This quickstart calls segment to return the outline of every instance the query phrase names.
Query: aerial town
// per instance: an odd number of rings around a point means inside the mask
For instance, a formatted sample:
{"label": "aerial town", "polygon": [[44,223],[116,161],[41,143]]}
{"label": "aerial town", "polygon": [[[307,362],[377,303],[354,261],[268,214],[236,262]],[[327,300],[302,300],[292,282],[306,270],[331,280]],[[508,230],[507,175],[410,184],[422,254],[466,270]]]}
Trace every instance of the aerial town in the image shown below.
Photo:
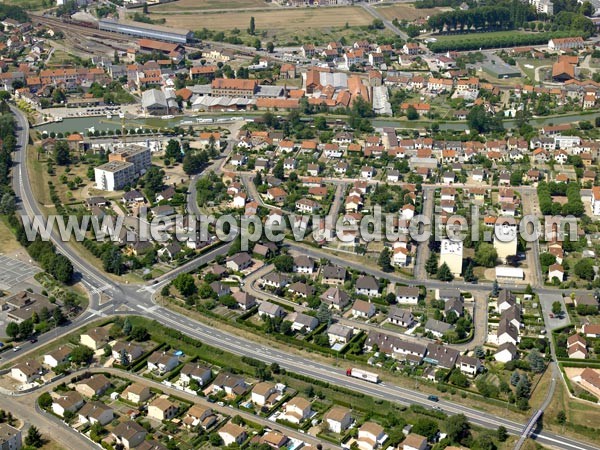
{"label": "aerial town", "polygon": [[600,450],[600,1],[592,0],[282,0],[4,0],[0,12],[0,449],[140,449],[237,449],[482,450]]}

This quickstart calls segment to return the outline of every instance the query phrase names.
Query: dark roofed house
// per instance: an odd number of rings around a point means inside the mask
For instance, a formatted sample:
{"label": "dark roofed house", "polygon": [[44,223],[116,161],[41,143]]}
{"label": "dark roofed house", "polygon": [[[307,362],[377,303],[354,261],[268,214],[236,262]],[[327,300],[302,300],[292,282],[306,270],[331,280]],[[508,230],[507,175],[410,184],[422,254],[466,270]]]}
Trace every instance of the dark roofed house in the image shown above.
{"label": "dark roofed house", "polygon": [[321,300],[337,310],[341,310],[350,303],[350,296],[346,292],[342,290],[337,286],[334,287],[331,287],[324,292],[320,297]]}
{"label": "dark roofed house", "polygon": [[345,280],[346,276],[346,269],[338,266],[327,265],[322,268],[321,272],[322,276],[322,282],[325,284],[343,284]]}
{"label": "dark roofed house", "polygon": [[136,422],[130,420],[125,422],[120,423],[113,429],[112,434],[116,442],[122,445],[127,449],[134,448],[143,442],[147,433],[143,427]]}
{"label": "dark roofed house", "polygon": [[388,318],[389,322],[393,324],[401,326],[401,327],[410,328],[414,322],[414,317],[411,311],[392,306],[389,311]]}
{"label": "dark roofed house", "polygon": [[355,290],[358,295],[365,295],[369,297],[374,297],[379,295],[379,284],[375,278],[371,276],[361,276],[356,280]]}
{"label": "dark roofed house", "polygon": [[447,323],[431,318],[429,318],[425,325],[425,330],[432,333],[435,337],[440,338],[449,331],[453,329],[453,326]]}
{"label": "dark roofed house", "polygon": [[298,297],[306,298],[313,295],[315,292],[315,288],[308,284],[301,282],[296,282],[288,285],[288,291]]}
{"label": "dark roofed house", "polygon": [[279,317],[284,317],[286,314],[284,310],[278,305],[267,301],[263,301],[260,305],[258,311],[259,316],[263,317],[264,316],[268,316],[272,318]]}
{"label": "dark roofed house", "polygon": [[456,350],[443,345],[432,343],[427,344],[427,355],[424,359],[424,361],[442,368],[449,369],[455,368],[454,367],[457,359],[460,353]]}
{"label": "dark roofed house", "polygon": [[245,269],[252,265],[252,260],[250,255],[245,252],[241,252],[229,258],[226,264],[226,267],[232,270],[236,271],[240,271]]}

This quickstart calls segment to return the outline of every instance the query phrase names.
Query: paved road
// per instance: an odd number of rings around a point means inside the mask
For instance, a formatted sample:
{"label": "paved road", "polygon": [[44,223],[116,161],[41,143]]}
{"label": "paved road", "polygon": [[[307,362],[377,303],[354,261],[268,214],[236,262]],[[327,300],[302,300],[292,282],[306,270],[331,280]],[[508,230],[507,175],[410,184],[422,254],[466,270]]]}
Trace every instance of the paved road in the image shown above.
{"label": "paved road", "polygon": [[382,20],[385,26],[389,29],[395,34],[402,38],[402,39],[406,40],[408,39],[408,35],[397,27],[390,21],[386,19],[371,5],[366,3],[362,3],[361,6],[375,18]]}
{"label": "paved road", "polygon": [[[427,274],[425,266],[430,254],[429,243],[428,241],[423,241],[418,244],[414,265],[414,271],[413,271],[415,279],[420,280],[427,280]],[[423,185],[423,208],[421,214],[430,219],[433,224],[434,218],[434,201],[436,186],[431,186]],[[432,226],[430,225],[425,228],[424,232],[432,232]]]}
{"label": "paved road", "polygon": [[[316,379],[345,387],[354,391],[406,405],[417,404],[430,407],[431,403],[425,394],[393,385],[382,384],[376,385],[344,376],[345,368],[316,362],[306,357],[291,354],[274,347],[252,341],[221,330],[216,326],[204,325],[187,317],[155,304],[148,291],[159,288],[165,281],[141,289],[137,286],[115,283],[109,280],[75,252],[65,243],[57,239],[54,242],[58,250],[71,258],[77,274],[92,292],[96,289],[106,289],[115,303],[129,307],[133,313],[140,314],[206,343],[238,355],[250,356],[268,363],[276,362],[286,369]],[[28,214],[32,214],[37,206],[30,187],[25,164],[24,151],[28,138],[28,124],[23,114],[15,109],[18,125],[18,148],[16,158],[15,179],[15,191],[25,206]],[[524,425],[465,406],[442,400],[436,405],[449,414],[463,413],[474,423],[487,428],[495,428],[502,424],[510,433],[520,435]],[[562,448],[591,450],[597,448],[592,445],[561,437],[550,433],[544,432],[536,437],[540,444],[558,445]],[[98,306],[98,294],[93,294],[91,305]],[[6,359],[12,359],[15,355],[11,355]],[[335,258],[326,256],[334,262]],[[439,285],[448,286],[444,282]]]}

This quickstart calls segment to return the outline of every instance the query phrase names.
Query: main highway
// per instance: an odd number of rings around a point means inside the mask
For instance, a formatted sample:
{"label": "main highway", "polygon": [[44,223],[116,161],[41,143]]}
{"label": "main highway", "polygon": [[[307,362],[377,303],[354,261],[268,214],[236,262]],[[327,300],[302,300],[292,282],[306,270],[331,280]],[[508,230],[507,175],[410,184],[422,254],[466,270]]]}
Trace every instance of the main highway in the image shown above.
{"label": "main highway", "polygon": [[[188,317],[156,304],[153,299],[153,293],[179,272],[173,273],[153,285],[144,286],[115,282],[92,265],[68,243],[62,241],[53,235],[53,241],[58,251],[70,258],[78,277],[90,294],[90,306],[73,325],[58,330],[62,334],[95,318],[119,314],[137,314],[155,320],[163,325],[180,331],[207,344],[238,355],[253,357],[269,364],[275,362],[287,370],[321,381],[326,382],[377,398],[384,399],[404,405],[414,404],[431,407],[427,394],[386,383],[377,385],[345,376],[346,367],[322,363],[271,346],[267,343],[250,340],[220,329],[217,324],[212,326],[197,322]],[[17,124],[17,149],[14,156],[13,178],[15,191],[19,208],[29,216],[42,213],[33,195],[27,172],[26,147],[29,140],[29,126],[26,118],[20,110],[12,108]],[[493,430],[502,424],[513,435],[521,435],[524,424],[493,415],[481,410],[440,399],[436,405],[449,414],[463,414],[473,423]],[[599,447],[543,431],[533,435],[540,444],[567,449],[595,450]],[[225,244],[196,259],[195,266],[214,260],[216,255],[225,253],[229,246]],[[36,345],[41,345],[56,334],[51,332],[43,336]],[[20,354],[10,352],[3,360],[10,361]],[[100,293],[105,300],[102,304]]]}

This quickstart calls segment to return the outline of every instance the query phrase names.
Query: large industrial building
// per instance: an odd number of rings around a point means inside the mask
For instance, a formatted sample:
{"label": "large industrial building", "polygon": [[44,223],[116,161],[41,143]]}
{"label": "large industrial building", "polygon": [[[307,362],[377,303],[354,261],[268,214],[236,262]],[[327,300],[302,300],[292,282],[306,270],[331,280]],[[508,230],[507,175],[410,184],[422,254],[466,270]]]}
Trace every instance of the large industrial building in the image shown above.
{"label": "large industrial building", "polygon": [[193,32],[188,30],[165,27],[137,22],[117,22],[112,20],[104,19],[99,21],[99,30],[115,32],[143,38],[155,39],[158,40],[183,44],[191,41],[193,37]]}

